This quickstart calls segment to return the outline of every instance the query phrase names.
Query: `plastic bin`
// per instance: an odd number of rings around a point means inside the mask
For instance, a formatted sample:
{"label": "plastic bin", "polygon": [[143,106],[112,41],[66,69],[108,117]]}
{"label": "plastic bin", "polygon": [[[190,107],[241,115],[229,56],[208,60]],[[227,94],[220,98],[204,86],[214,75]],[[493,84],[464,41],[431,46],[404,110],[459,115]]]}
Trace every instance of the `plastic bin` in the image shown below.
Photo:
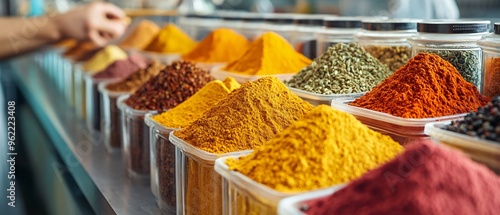
{"label": "plastic bin", "polygon": [[278,208],[278,215],[306,215],[300,209],[308,202],[318,199],[324,198],[331,195],[336,192],[340,190],[346,186],[346,184],[342,184],[344,185],[340,185],[321,190],[309,192],[290,197],[285,198],[280,201]]}
{"label": "plastic bin", "polygon": [[74,73],[75,77],[75,108],[78,115],[79,116],[83,119],[87,118],[86,117],[86,94],[85,85],[84,72],[81,68],[81,64],[78,64],[74,67],[75,69]]}
{"label": "plastic bin", "polygon": [[171,132],[177,129],[172,128],[168,128],[160,124],[152,119],[153,114],[147,114],[145,118],[145,123],[150,127],[150,143],[151,185],[151,189],[161,210],[171,213],[176,213],[176,188],[175,165],[175,147],[168,139]]}
{"label": "plastic bin", "polygon": [[339,94],[335,94],[327,95],[314,93],[298,89],[291,87],[287,87],[291,90],[290,91],[304,100],[315,106],[317,106],[323,104],[330,105],[333,99],[355,99],[360,97],[364,95],[365,93],[366,92],[361,93]]}
{"label": "plastic bin", "polygon": [[374,130],[390,136],[402,145],[421,139],[426,139],[430,138],[424,133],[425,124],[440,121],[446,121],[462,119],[467,113],[462,114],[431,118],[422,118],[418,119],[397,117],[389,114],[353,106],[347,105],[355,99],[334,99],[331,105],[335,108],[353,115],[364,124]]}
{"label": "plastic bin", "polygon": [[222,204],[223,200],[222,193],[222,177],[214,171],[215,160],[220,157],[243,154],[250,152],[249,150],[222,154],[214,154],[203,151],[191,145],[176,137],[174,132],[170,132],[169,140],[176,146],[176,179],[177,189],[176,193],[177,197],[177,214],[195,215],[198,214],[222,214]]}
{"label": "plastic bin", "polygon": [[140,54],[151,60],[158,61],[164,64],[169,65],[176,61],[180,59],[181,55],[179,54],[165,54],[152,52],[144,51],[138,51]]}
{"label": "plastic bin", "polygon": [[106,86],[111,83],[107,82],[99,83],[98,89],[102,100],[100,105],[100,109],[102,121],[102,125],[101,132],[103,137],[103,141],[109,153],[113,153],[119,151],[122,145],[122,132],[120,111],[117,106],[117,101],[119,96],[126,95],[130,94],[126,92],[115,92],[107,90]]}
{"label": "plastic bin", "polygon": [[484,164],[497,173],[500,173],[500,143],[488,140],[484,140],[479,138],[470,136],[463,134],[442,129],[441,127],[450,123],[448,122],[440,122],[436,123],[430,123],[426,125],[424,130],[425,134],[429,135],[434,142],[446,145],[459,150],[463,152],[467,155],[472,159],[476,161]]}
{"label": "plastic bin", "polygon": [[145,115],[149,113],[155,114],[158,111],[150,111],[136,110],[123,103],[130,95],[125,95],[118,98],[117,105],[121,112],[123,141],[123,145],[122,149],[124,162],[129,175],[133,178],[140,179],[145,181],[149,180],[150,174],[150,162],[149,127],[145,124],[144,119]]}
{"label": "plastic bin", "polygon": [[245,75],[232,72],[225,71],[214,69],[212,69],[211,74],[214,78],[219,80],[223,80],[228,77],[232,77],[238,82],[242,84],[247,82],[256,80],[260,78],[268,76],[272,76],[277,77],[279,80],[284,81],[289,80],[296,74],[287,74],[267,75],[262,76],[256,75]]}
{"label": "plastic bin", "polygon": [[103,83],[115,81],[119,79],[98,79],[94,78],[88,74],[84,74],[85,79],[86,103],[85,101],[87,111],[86,118],[87,128],[91,130],[95,130],[99,131],[101,130],[102,120],[101,120],[103,115],[100,110],[101,110],[101,101],[103,100],[100,96],[98,89],[99,83]]}

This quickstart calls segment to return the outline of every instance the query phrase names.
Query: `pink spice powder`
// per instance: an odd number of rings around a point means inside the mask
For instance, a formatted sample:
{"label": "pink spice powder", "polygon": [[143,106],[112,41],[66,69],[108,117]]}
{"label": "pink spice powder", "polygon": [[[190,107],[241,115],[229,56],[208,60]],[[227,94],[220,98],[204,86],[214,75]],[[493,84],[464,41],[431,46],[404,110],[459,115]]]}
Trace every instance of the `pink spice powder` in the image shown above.
{"label": "pink spice powder", "polygon": [[92,77],[99,79],[112,79],[117,78],[119,79],[124,78],[137,71],[146,68],[148,64],[149,60],[142,56],[137,54],[131,54],[127,59],[123,60],[118,60],[113,63],[102,71],[97,73]]}
{"label": "pink spice powder", "polygon": [[309,202],[305,204],[306,214],[334,214],[338,215],[347,214],[426,214],[479,214],[483,215],[492,214],[500,214],[500,178],[484,166],[474,162],[459,152],[445,147],[436,145],[428,140],[416,142],[408,146],[406,151],[388,163],[366,174],[360,178],[352,182],[345,188],[327,197]]}

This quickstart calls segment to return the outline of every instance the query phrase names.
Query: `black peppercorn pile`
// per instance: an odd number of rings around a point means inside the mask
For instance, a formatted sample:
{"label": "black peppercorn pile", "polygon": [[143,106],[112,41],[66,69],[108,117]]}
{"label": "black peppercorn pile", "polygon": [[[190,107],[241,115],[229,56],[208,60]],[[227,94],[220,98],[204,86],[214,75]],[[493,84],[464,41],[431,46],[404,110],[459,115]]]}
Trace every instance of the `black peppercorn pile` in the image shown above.
{"label": "black peppercorn pile", "polygon": [[447,130],[464,134],[471,136],[476,136],[482,139],[484,139],[498,142],[500,145],[500,96],[498,96],[489,103],[484,107],[480,107],[476,112],[471,112],[465,116],[464,120],[456,121],[453,122],[443,128]]}
{"label": "black peppercorn pile", "polygon": [[174,107],[190,97],[209,82],[215,79],[206,70],[196,67],[193,63],[184,61],[178,61],[162,70],[158,75],[151,78],[124,102],[135,110],[156,110],[162,112]]}

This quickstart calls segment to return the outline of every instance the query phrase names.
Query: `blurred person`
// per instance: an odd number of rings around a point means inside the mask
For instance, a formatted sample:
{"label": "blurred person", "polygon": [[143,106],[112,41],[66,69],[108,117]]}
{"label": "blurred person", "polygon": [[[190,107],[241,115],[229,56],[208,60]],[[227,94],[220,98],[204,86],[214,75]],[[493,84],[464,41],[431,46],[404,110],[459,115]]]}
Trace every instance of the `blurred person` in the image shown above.
{"label": "blurred person", "polygon": [[45,16],[29,18],[21,17],[0,17],[0,28],[2,33],[0,33],[0,59],[12,57],[24,53],[35,50],[45,45],[58,42],[64,39],[73,39],[81,41],[91,41],[99,46],[103,46],[110,41],[121,36],[125,31],[127,26],[126,15],[121,9],[109,3],[97,2],[78,7],[65,13],[49,16]]}

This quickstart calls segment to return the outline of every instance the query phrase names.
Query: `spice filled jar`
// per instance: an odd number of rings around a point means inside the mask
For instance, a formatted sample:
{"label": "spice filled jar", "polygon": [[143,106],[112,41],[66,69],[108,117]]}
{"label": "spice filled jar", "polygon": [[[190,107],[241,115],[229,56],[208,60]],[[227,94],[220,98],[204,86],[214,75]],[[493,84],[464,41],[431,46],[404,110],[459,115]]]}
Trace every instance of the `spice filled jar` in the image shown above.
{"label": "spice filled jar", "polygon": [[294,20],[294,16],[296,16],[296,14],[270,14],[265,16],[264,17],[264,23],[262,27],[264,31],[272,31],[280,35],[290,42],[292,35],[293,32],[295,28],[295,25],[293,25]]}
{"label": "spice filled jar", "polygon": [[326,52],[328,48],[338,43],[351,43],[354,39],[354,34],[361,30],[361,17],[330,17],[323,19],[323,27],[318,31],[316,35],[317,45],[317,56],[319,56]]}
{"label": "spice filled jar", "polygon": [[362,30],[354,35],[355,41],[359,43],[365,50],[384,64],[392,71],[395,71],[402,66],[407,63],[411,56],[411,47],[407,40],[407,39],[416,34],[417,20],[407,19],[381,19],[377,20],[362,20]]}
{"label": "spice filled jar", "polygon": [[241,15],[241,25],[239,31],[244,36],[251,41],[257,38],[263,33],[264,33],[263,27],[264,23],[264,18],[261,14],[253,13],[245,13]]}
{"label": "spice filled jar", "polygon": [[297,51],[302,54],[311,59],[316,58],[317,54],[317,49],[316,51],[317,46],[316,35],[318,31],[322,29],[323,23],[323,16],[317,15],[297,15],[294,19],[295,30],[292,35],[290,42]]}
{"label": "spice filled jar", "polygon": [[500,95],[500,23],[494,23],[494,31],[492,34],[486,35],[480,40],[476,43],[482,48],[482,57],[483,61],[482,65],[483,69],[482,76],[482,88],[480,89],[484,95],[492,98],[496,96]]}
{"label": "spice filled jar", "polygon": [[421,52],[433,53],[438,55],[449,62],[455,67],[465,80],[473,84],[481,90],[481,69],[482,65],[481,48],[475,43],[483,36],[489,32],[490,28],[490,21],[474,20],[431,20],[429,21],[422,21],[417,23],[417,34],[408,39],[409,42],[412,46],[412,57]]}
{"label": "spice filled jar", "polygon": [[208,35],[214,30],[221,27],[223,21],[218,15],[214,14],[206,14],[204,15],[196,15],[194,22],[194,34],[190,36],[196,40],[199,41],[206,37]]}

